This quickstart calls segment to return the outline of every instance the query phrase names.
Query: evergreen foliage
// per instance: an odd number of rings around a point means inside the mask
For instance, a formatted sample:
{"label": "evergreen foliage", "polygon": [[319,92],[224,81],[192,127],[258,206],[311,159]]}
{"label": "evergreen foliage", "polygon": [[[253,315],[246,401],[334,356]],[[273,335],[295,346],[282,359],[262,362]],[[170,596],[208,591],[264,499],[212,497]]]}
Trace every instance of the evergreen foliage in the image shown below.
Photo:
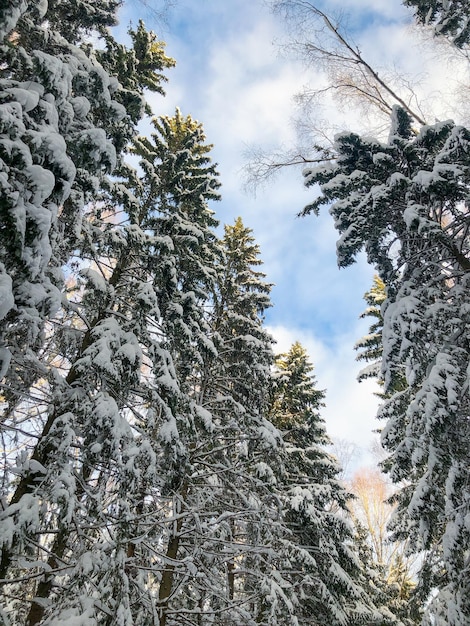
{"label": "evergreen foliage", "polygon": [[334,163],[305,172],[307,186],[320,183],[322,195],[306,208],[304,213],[317,212],[323,204],[332,202],[330,211],[341,236],[338,246],[339,266],[350,265],[363,248],[387,287],[387,299],[383,306],[383,372],[385,393],[394,391],[405,370],[407,386],[387,399],[379,413],[388,420],[382,434],[384,445],[391,453],[386,465],[394,481],[408,483],[398,496],[399,516],[395,528],[396,536],[410,536],[416,550],[429,549],[434,562],[422,570],[427,579],[426,590],[435,585],[446,592],[449,625],[465,623],[470,614],[467,568],[469,537],[464,520],[468,514],[468,490],[465,486],[469,462],[468,451],[462,441],[467,440],[469,400],[468,389],[468,301],[470,270],[470,250],[468,210],[469,131],[448,121],[427,126],[414,136],[407,113],[397,108],[394,113],[389,142],[385,143],[345,133],[336,138]]}
{"label": "evergreen foliage", "polygon": [[384,607],[393,615],[392,623],[398,620],[407,625],[421,623],[423,606],[417,606],[414,600],[413,593],[416,586],[414,579],[415,569],[414,564],[419,560],[419,556],[409,554],[407,540],[393,540],[388,526],[395,513],[395,507],[391,502],[391,486],[379,468],[361,468],[356,471],[350,483],[350,488],[354,497],[348,502],[355,529],[355,544],[365,571],[369,594],[377,606]]}
{"label": "evergreen foliage", "polygon": [[370,535],[365,526],[355,518],[354,523],[354,544],[360,560],[364,575],[366,593],[383,614],[383,621],[379,622],[383,626],[387,624],[394,625],[413,626],[421,624],[422,620],[421,606],[417,612],[412,597],[415,585],[410,576],[409,570],[401,557],[397,557],[390,566],[377,561],[370,543]]}
{"label": "evergreen foliage", "polygon": [[[358,381],[360,382],[368,378],[375,378],[380,385],[383,386],[382,369],[382,359],[383,345],[382,336],[384,319],[382,313],[382,306],[386,300],[386,287],[384,282],[376,275],[374,275],[372,288],[364,294],[364,299],[369,306],[365,310],[360,316],[362,318],[371,317],[377,320],[372,323],[369,329],[369,333],[356,342],[354,347],[358,352],[356,360],[370,362],[358,373]],[[378,397],[384,398],[389,397],[396,391],[403,391],[407,386],[405,371],[403,367],[401,375],[396,377],[393,387],[386,394],[382,393],[377,393]]]}
{"label": "evergreen foliage", "polygon": [[[113,41],[105,28],[116,24],[115,11],[119,3],[110,0],[97,6],[87,2],[15,2],[3,4],[1,24],[0,115],[1,216],[0,298],[0,378],[9,371],[8,401],[13,405],[46,370],[39,355],[45,340],[45,324],[60,310],[65,266],[83,238],[84,210],[86,203],[96,198],[101,188],[110,184],[106,177],[119,168],[127,145],[136,132],[136,124],[143,115],[143,88],[150,85],[139,79],[131,85],[122,85],[126,69],[116,63],[111,68],[109,61]],[[165,56],[161,45],[156,46],[150,57],[140,42],[147,36],[141,24],[132,41],[139,51],[121,49],[123,56],[139,58],[146,68],[145,76],[154,75],[154,85],[158,86],[162,79],[156,71],[172,65],[172,60]],[[104,47],[97,55],[87,40],[92,33],[103,41]]]}
{"label": "evergreen foliage", "polygon": [[280,356],[276,362],[277,380],[270,415],[273,423],[281,429],[285,443],[283,456],[284,474],[277,484],[282,505],[283,515],[288,532],[283,539],[279,550],[284,559],[282,563],[286,579],[294,593],[293,600],[296,605],[296,618],[299,625],[310,624],[313,616],[316,624],[352,625],[357,623],[380,624],[393,623],[388,609],[378,610],[371,599],[364,591],[367,586],[353,541],[352,528],[346,504],[350,496],[337,478],[340,469],[337,462],[324,448],[330,443],[319,411],[323,404],[324,392],[316,389],[312,366],[305,350],[299,343],[295,343],[286,354]]}
{"label": "evergreen foliage", "polygon": [[424,25],[432,25],[436,35],[448,37],[456,47],[461,48],[465,48],[470,43],[470,14],[468,4],[465,0],[404,0],[404,4],[414,9],[416,18],[418,22]]}
{"label": "evergreen foliage", "polygon": [[[121,182],[107,179],[109,173],[127,172],[122,157],[144,111],[143,89],[151,84],[140,79],[126,86],[119,82],[125,75],[123,68],[108,65],[111,39],[105,28],[115,24],[116,2],[101,3],[98,9],[87,3],[23,3],[4,9],[1,81],[2,237],[2,318],[1,375],[6,381],[1,432],[5,449],[2,486],[1,540],[2,546],[1,577],[6,603],[2,619],[16,623],[67,623],[80,616],[84,623],[100,623],[115,611],[117,623],[128,623],[132,593],[141,593],[142,587],[131,585],[121,564],[129,548],[129,519],[141,505],[128,500],[124,494],[142,494],[136,477],[148,463],[148,441],[134,438],[139,428],[133,417],[141,400],[138,391],[144,356],[134,322],[143,317],[139,301],[126,301],[138,277],[146,283],[142,270],[132,275],[130,264],[140,244],[135,223],[119,228],[115,219],[122,203],[131,201]],[[146,76],[173,64],[158,43],[150,57],[142,44],[136,56],[146,65]],[[88,41],[90,34],[103,38],[104,46],[97,55]],[[156,40],[139,24],[139,39]],[[155,73],[153,86],[158,86],[162,77]],[[133,59],[135,52],[122,49],[122,53]]]}
{"label": "evergreen foliage", "polygon": [[273,528],[279,525],[279,506],[273,491],[274,475],[282,442],[280,434],[266,418],[271,383],[272,339],[263,326],[264,312],[270,305],[269,293],[271,286],[264,281],[265,275],[258,269],[261,264],[259,248],[250,229],[244,226],[241,218],[237,218],[234,225],[225,225],[222,245],[224,256],[219,269],[217,283],[212,298],[211,325],[214,341],[217,347],[217,358],[208,363],[204,387],[206,400],[212,413],[216,418],[217,441],[224,452],[215,466],[226,468],[214,478],[224,497],[220,496],[220,517],[227,520],[219,529],[232,542],[224,547],[226,567],[226,623],[231,624],[245,623],[274,624],[281,623],[281,617],[273,614],[273,607],[285,607],[287,600],[283,589],[278,586],[275,558],[272,541]]}
{"label": "evergreen foliage", "polygon": [[372,288],[364,294],[364,299],[368,305],[364,312],[359,316],[362,318],[371,317],[375,319],[369,329],[369,333],[356,342],[355,349],[359,352],[355,360],[371,362],[359,372],[358,379],[360,381],[369,378],[380,378],[382,361],[382,337],[383,319],[381,311],[381,306],[386,298],[386,292],[385,285],[379,277],[374,275]]}
{"label": "evergreen foliage", "polygon": [[256,243],[251,230],[243,225],[241,218],[237,218],[233,226],[225,226],[223,242],[225,257],[214,299],[213,329],[222,344],[224,375],[232,380],[231,392],[235,400],[258,415],[263,415],[266,406],[271,376],[270,370],[273,360],[271,345],[274,342],[263,327],[264,311],[272,305],[269,296],[271,285],[263,281],[266,275],[256,269],[261,264],[259,247]]}

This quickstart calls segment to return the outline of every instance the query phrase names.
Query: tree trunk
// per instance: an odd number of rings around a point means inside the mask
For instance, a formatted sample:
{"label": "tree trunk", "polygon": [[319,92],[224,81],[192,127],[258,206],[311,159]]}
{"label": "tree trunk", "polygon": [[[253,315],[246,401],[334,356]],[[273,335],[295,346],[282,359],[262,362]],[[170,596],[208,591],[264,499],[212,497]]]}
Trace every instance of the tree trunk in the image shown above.
{"label": "tree trunk", "polygon": [[185,501],[188,491],[188,481],[184,480],[180,492],[176,497],[174,514],[178,516],[176,520],[171,538],[169,540],[165,557],[166,561],[160,582],[158,598],[159,614],[159,626],[166,626],[168,609],[174,582],[175,566],[175,562],[178,556],[180,544],[180,534],[183,523],[183,515],[186,505]]}

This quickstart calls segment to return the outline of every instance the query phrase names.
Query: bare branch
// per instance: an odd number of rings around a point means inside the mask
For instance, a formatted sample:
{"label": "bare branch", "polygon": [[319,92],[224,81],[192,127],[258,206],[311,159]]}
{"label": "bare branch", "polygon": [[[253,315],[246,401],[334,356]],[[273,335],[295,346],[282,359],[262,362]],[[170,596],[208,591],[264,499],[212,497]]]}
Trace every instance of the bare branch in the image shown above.
{"label": "bare branch", "polygon": [[[282,13],[299,33],[285,48],[295,53],[309,66],[323,69],[328,74],[332,87],[340,92],[344,90],[344,95],[350,98],[356,89],[358,97],[367,99],[372,106],[377,106],[381,112],[389,112],[394,105],[400,105],[420,126],[426,123],[419,107],[413,108],[403,95],[403,81],[396,86],[388,77],[384,78],[366,59],[358,46],[343,29],[341,17],[335,19],[310,2],[303,0],[278,0],[273,3],[274,11]],[[345,85],[341,78],[345,73],[349,78]]]}
{"label": "bare branch", "polygon": [[367,60],[360,48],[346,30],[344,15],[330,16],[309,0],[266,0],[272,10],[284,19],[290,41],[280,46],[287,56],[299,59],[314,72],[315,84],[307,86],[293,98],[299,108],[298,114],[293,116],[301,147],[287,150],[281,148],[270,153],[260,149],[250,148],[246,154],[248,162],[243,171],[246,179],[245,188],[253,191],[285,167],[317,163],[334,159],[331,150],[325,151],[324,146],[305,149],[306,144],[324,142],[329,143],[333,134],[341,129],[329,121],[314,119],[324,103],[328,106],[327,116],[331,118],[331,100],[327,97],[331,95],[339,112],[355,110],[361,118],[360,125],[366,126],[363,130],[376,133],[389,126],[390,115],[394,106],[398,105],[405,110],[418,127],[427,123],[426,119],[412,83],[400,69],[393,68],[380,71]]}
{"label": "bare branch", "polygon": [[287,167],[319,163],[323,163],[334,159],[334,155],[327,148],[316,145],[309,152],[305,149],[300,148],[287,151],[280,150],[275,152],[267,152],[258,147],[252,146],[247,149],[245,153],[247,162],[243,169],[245,180],[245,189],[250,192],[254,193],[259,186],[265,184],[282,170]]}

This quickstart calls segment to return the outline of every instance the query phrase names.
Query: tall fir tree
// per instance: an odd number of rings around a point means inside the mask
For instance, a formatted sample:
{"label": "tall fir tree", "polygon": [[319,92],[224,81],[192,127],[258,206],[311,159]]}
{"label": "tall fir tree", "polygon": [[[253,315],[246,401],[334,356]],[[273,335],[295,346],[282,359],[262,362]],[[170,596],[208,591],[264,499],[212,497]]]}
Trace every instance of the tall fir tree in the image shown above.
{"label": "tall fir tree", "polygon": [[256,243],[251,229],[246,228],[239,216],[233,226],[226,226],[222,242],[225,255],[218,282],[213,304],[212,326],[215,338],[223,344],[223,375],[231,380],[231,394],[235,400],[258,416],[262,416],[266,402],[273,356],[271,348],[273,341],[263,326],[265,310],[271,306],[269,294],[272,286],[265,281],[265,274],[257,269],[262,264],[259,247]]}
{"label": "tall fir tree", "polygon": [[265,281],[265,275],[261,270],[260,250],[251,230],[238,217],[233,225],[226,225],[223,238],[224,262],[220,270],[216,291],[213,296],[212,325],[215,343],[218,347],[218,359],[211,363],[207,373],[210,381],[207,397],[214,414],[220,416],[223,436],[227,446],[226,464],[230,470],[220,478],[227,492],[226,508],[240,512],[231,521],[227,530],[232,538],[233,546],[227,566],[227,585],[228,595],[234,608],[240,605],[242,610],[230,611],[230,623],[279,623],[265,611],[271,602],[285,604],[286,599],[281,588],[277,587],[271,540],[273,524],[279,524],[279,513],[272,482],[282,443],[279,431],[266,419],[271,382],[271,369],[273,361],[272,339],[263,326],[265,310],[271,306],[269,294],[272,286]]}
{"label": "tall fir tree", "polygon": [[395,108],[389,141],[385,143],[360,137],[352,133],[343,133],[336,138],[333,163],[305,172],[307,186],[320,183],[323,194],[304,210],[305,214],[318,211],[323,204],[332,203],[330,211],[341,237],[338,247],[339,266],[352,264],[359,250],[364,249],[387,288],[387,299],[383,306],[383,372],[385,393],[393,391],[405,373],[407,386],[386,400],[379,415],[388,421],[382,432],[383,443],[391,454],[386,466],[394,481],[406,483],[398,497],[398,516],[395,528],[397,536],[410,536],[415,549],[429,551],[433,561],[423,568],[423,594],[435,585],[449,602],[447,616],[450,626],[465,623],[470,617],[468,580],[469,536],[465,521],[468,511],[468,451],[462,443],[468,437],[468,301],[470,270],[470,248],[468,211],[469,131],[448,121],[425,127],[415,136],[406,111]]}
{"label": "tall fir tree", "polygon": [[300,625],[314,623],[321,625],[334,624],[394,624],[392,614],[384,607],[379,611],[369,593],[367,579],[363,576],[357,550],[353,543],[352,525],[347,506],[350,496],[338,478],[340,468],[336,460],[327,452],[326,447],[330,442],[320,412],[325,394],[317,388],[312,366],[305,350],[299,343],[294,343],[286,354],[280,356],[276,362],[276,378],[270,414],[273,423],[281,429],[285,445],[283,457],[284,471],[277,484],[277,491],[282,503],[283,518],[288,532],[282,539],[282,559],[280,566],[291,589],[295,620]]}
{"label": "tall fir tree", "polygon": [[161,623],[174,625],[182,623],[200,624],[221,623],[225,624],[262,623],[259,607],[268,592],[259,584],[271,575],[265,571],[273,550],[266,537],[274,505],[270,489],[265,480],[265,471],[269,466],[265,459],[268,450],[275,450],[280,443],[278,432],[264,417],[272,358],[271,339],[262,326],[262,314],[269,302],[269,286],[262,281],[263,274],[255,269],[260,263],[258,248],[249,229],[238,219],[233,227],[227,225],[221,245],[223,255],[216,266],[217,272],[210,299],[205,303],[210,332],[209,338],[217,350],[206,351],[198,361],[193,360],[191,402],[194,409],[191,428],[181,434],[188,451],[188,459],[181,475],[174,482],[174,472],[166,471],[173,481],[167,485],[170,508],[176,517],[169,517],[165,553],[169,563],[162,575],[159,592]]}
{"label": "tall fir tree", "polygon": [[162,529],[159,565],[161,571],[156,602],[160,625],[179,623],[182,614],[190,621],[193,610],[197,614],[211,589],[201,574],[201,552],[212,525],[207,519],[211,496],[206,484],[213,428],[211,413],[203,406],[201,375],[205,362],[216,354],[206,314],[210,294],[216,281],[216,268],[222,253],[214,229],[217,223],[207,201],[219,199],[217,174],[209,156],[211,146],[206,144],[201,124],[177,111],[174,117],[162,117],[154,122],[156,132],[149,138],[141,138],[136,145],[151,195],[157,192],[158,210],[151,226],[158,235],[155,245],[154,261],[158,270],[159,351],[164,350],[167,356],[164,360],[156,352],[153,358],[155,379],[165,410],[159,415],[158,438],[161,451],[159,465],[162,479],[158,498]]}
{"label": "tall fir tree", "polygon": [[[162,92],[160,71],[174,63],[163,53],[163,45],[141,25],[130,33],[135,49],[119,47],[120,57],[114,56],[113,40],[105,28],[115,24],[116,3],[110,2],[96,9],[90,5],[23,3],[16,8],[11,4],[3,44],[7,60],[2,69],[4,122],[2,169],[10,175],[4,196],[3,261],[3,374],[8,384],[3,419],[4,441],[22,449],[15,464],[4,467],[1,578],[9,612],[14,624],[73,619],[79,614],[90,620],[106,614],[106,603],[97,611],[98,594],[91,573],[107,572],[109,598],[116,597],[120,559],[128,548],[127,519],[113,527],[114,515],[130,506],[123,494],[132,492],[136,478],[128,469],[136,455],[136,466],[147,454],[148,441],[142,442],[143,455],[137,455],[134,435],[135,393],[142,365],[141,339],[124,317],[140,319],[123,306],[122,289],[129,277],[129,264],[140,244],[135,223],[120,229],[112,217],[130,197],[121,182],[105,178],[108,173],[125,174],[123,155],[145,110],[144,86]],[[83,269],[84,287],[77,300],[59,294],[64,282],[61,270],[73,254],[80,254],[80,264],[95,263],[95,268]],[[109,225],[103,225],[102,210],[83,209],[92,200],[108,208]],[[96,54],[89,42],[91,32],[103,38],[105,45]],[[31,194],[23,183],[29,177],[42,193]],[[67,268],[68,285],[77,268],[75,263]],[[106,548],[100,539],[116,528]],[[127,619],[120,609],[115,620],[122,624]],[[140,69],[132,78],[127,72],[131,67]],[[54,284],[54,306],[48,303]],[[60,302],[64,311],[54,316]],[[25,158],[17,160],[15,150]],[[130,258],[119,257],[127,251]]]}

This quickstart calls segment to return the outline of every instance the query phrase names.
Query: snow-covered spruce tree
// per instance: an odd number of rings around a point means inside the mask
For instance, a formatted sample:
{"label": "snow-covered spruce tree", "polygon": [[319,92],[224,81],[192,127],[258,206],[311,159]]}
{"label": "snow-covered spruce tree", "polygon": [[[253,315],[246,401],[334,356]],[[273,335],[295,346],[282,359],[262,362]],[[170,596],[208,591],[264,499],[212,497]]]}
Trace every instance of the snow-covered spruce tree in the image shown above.
{"label": "snow-covered spruce tree", "polygon": [[[109,465],[118,462],[124,443],[133,441],[119,411],[126,404],[125,391],[135,385],[141,361],[137,339],[108,315],[116,306],[113,293],[123,276],[123,264],[114,265],[120,253],[117,241],[124,245],[127,233],[116,234],[110,267],[98,257],[100,227],[89,225],[89,211],[82,217],[84,202],[98,196],[101,187],[107,188],[115,211],[121,186],[105,180],[114,163],[118,173],[122,153],[144,111],[143,87],[150,87],[161,92],[159,71],[173,62],[164,55],[162,45],[141,25],[130,33],[136,49],[120,48],[119,64],[106,47],[99,52],[101,64],[88,43],[79,44],[91,31],[101,32],[109,45],[112,41],[102,28],[115,22],[109,4],[96,9],[83,3],[79,7],[49,4],[47,13],[23,3],[19,12],[11,11],[17,22],[4,39],[8,62],[2,68],[3,99],[1,109],[8,123],[3,129],[2,167],[9,176],[2,179],[15,193],[5,194],[3,232],[4,270],[4,341],[9,342],[2,354],[12,358],[10,370],[5,366],[8,405],[2,419],[5,444],[21,450],[15,466],[3,467],[2,555],[0,579],[15,580],[22,593],[15,593],[10,582],[2,586],[14,623],[37,623],[58,587],[56,572],[68,567],[71,553],[78,563],[84,552],[75,541],[81,532],[79,511],[88,509],[82,502],[99,475],[102,494],[110,477]],[[61,266],[78,245],[82,263],[99,260],[99,272],[89,271],[89,286],[80,305],[64,302],[65,311],[77,311],[78,315],[61,315],[52,322],[54,331],[71,318],[73,327],[61,329],[61,339],[44,332],[44,324],[57,307],[46,308],[43,295],[62,286]],[[24,185],[28,168],[66,191],[38,199]],[[106,71],[111,57],[121,76],[112,76]],[[132,67],[139,68],[139,76],[131,79],[127,71]],[[122,427],[112,442],[113,420]],[[65,164],[73,175],[64,186]],[[109,457],[100,458],[100,450],[110,448]],[[40,375],[44,377],[34,389],[28,388]],[[29,603],[35,593],[42,601]],[[41,581],[42,570],[52,574]],[[84,526],[94,526],[88,517]],[[29,361],[24,365],[22,351]],[[91,358],[91,368],[84,366]]]}
{"label": "snow-covered spruce tree", "polygon": [[418,22],[424,25],[432,25],[436,35],[448,37],[452,43],[459,48],[466,48],[470,42],[470,12],[468,4],[465,0],[404,0],[403,4],[414,9],[416,18]]}
{"label": "snow-covered spruce tree", "polygon": [[277,497],[274,491],[275,475],[282,443],[279,431],[266,419],[269,403],[269,392],[272,380],[271,368],[273,362],[272,339],[263,326],[265,310],[271,305],[269,296],[271,285],[265,282],[265,275],[260,269],[260,251],[252,232],[238,217],[233,225],[226,225],[222,242],[225,258],[218,277],[217,289],[213,296],[212,326],[219,357],[210,363],[206,373],[207,385],[206,398],[213,415],[217,416],[218,434],[221,443],[226,449],[224,463],[226,470],[217,476],[217,483],[225,494],[224,505],[227,511],[238,512],[226,521],[221,530],[233,545],[227,545],[226,554],[230,557],[226,566],[226,595],[232,608],[227,615],[227,624],[253,623],[266,624],[291,623],[292,607],[288,595],[281,586],[272,539],[274,533],[284,534]]}
{"label": "snow-covered spruce tree", "polygon": [[[160,237],[162,242],[159,255],[162,286],[159,296],[159,307],[165,326],[165,333],[177,370],[178,378],[187,394],[198,384],[191,376],[205,349],[213,351],[205,310],[209,290],[214,283],[218,261],[221,255],[217,238],[214,229],[218,223],[208,205],[208,200],[219,200],[217,173],[208,154],[213,146],[204,144],[205,138],[201,124],[188,116],[184,118],[178,109],[174,117],[162,117],[154,121],[156,132],[148,138],[140,138],[136,145],[135,152],[140,158],[147,179],[153,177],[158,193],[158,214],[153,227]],[[149,189],[153,190],[150,182]]]}
{"label": "snow-covered spruce tree", "polygon": [[[260,598],[270,593],[260,584],[268,579],[269,560],[272,556],[268,529],[272,524],[273,498],[265,478],[268,464],[264,458],[280,444],[277,432],[264,417],[272,358],[271,339],[262,327],[262,314],[269,302],[269,286],[262,281],[264,275],[256,270],[259,252],[250,231],[238,219],[234,227],[227,226],[221,247],[224,254],[214,266],[217,270],[210,300],[204,302],[210,329],[205,352],[201,351],[188,375],[191,384],[179,402],[178,418],[162,427],[165,450],[163,471],[167,477],[161,498],[168,511],[162,566],[163,571],[158,591],[160,624],[233,624],[268,623],[259,613]],[[209,338],[218,350],[212,349]]]}
{"label": "snow-covered spruce tree", "polygon": [[358,379],[360,381],[371,377],[379,379],[381,374],[382,358],[382,339],[383,317],[381,311],[381,306],[386,298],[385,284],[376,274],[373,279],[373,285],[364,295],[364,299],[368,306],[360,316],[362,318],[371,317],[375,320],[371,325],[369,329],[369,333],[357,341],[354,347],[358,352],[356,360],[361,361],[365,361],[370,363],[359,372]]}
{"label": "snow-covered spruce tree", "polygon": [[269,295],[272,285],[265,282],[265,274],[257,269],[262,264],[259,246],[255,241],[252,230],[244,225],[240,217],[235,220],[234,225],[226,225],[222,244],[225,255],[223,265],[220,269],[214,301],[212,320],[212,326],[216,339],[222,342],[223,378],[230,381],[231,396],[245,408],[254,414],[263,415],[269,387],[270,372],[273,356],[271,348],[273,341],[263,326],[265,310],[271,306]]}
{"label": "snow-covered spruce tree", "polygon": [[[123,225],[116,224],[112,212],[108,226],[102,222],[115,197],[104,198],[89,216],[90,256],[83,258],[95,264],[80,271],[87,284],[79,301],[69,307],[85,325],[83,329],[70,324],[57,335],[56,351],[69,357],[69,372],[63,381],[55,381],[55,403],[51,408],[50,429],[32,455],[48,452],[42,479],[31,494],[45,504],[37,516],[44,526],[42,545],[37,547],[37,527],[32,523],[14,547],[22,556],[36,550],[34,567],[46,572],[36,589],[15,612],[15,623],[21,623],[25,603],[31,605],[25,619],[28,624],[66,623],[75,618],[101,624],[154,623],[161,608],[160,591],[167,577],[170,556],[160,555],[175,526],[167,507],[169,491],[178,493],[188,460],[189,445],[199,439],[192,426],[197,409],[191,396],[193,371],[199,367],[198,346],[207,349],[211,342],[203,340],[203,286],[210,284],[219,244],[211,230],[214,220],[205,203],[216,196],[217,181],[200,125],[178,114],[156,121],[155,150],[150,154],[151,140],[145,140],[146,152],[138,142],[144,174],[140,180],[134,173],[125,189],[117,187],[127,219]],[[193,367],[184,362],[184,341]],[[6,513],[14,516],[21,507],[10,506]]]}
{"label": "snow-covered spruce tree", "polygon": [[398,495],[398,520],[395,526],[396,537],[409,536],[416,551],[428,549],[431,561],[423,568],[422,592],[437,586],[448,602],[447,617],[449,625],[460,626],[470,619],[469,587],[470,537],[466,520],[469,514],[470,492],[468,486],[469,389],[468,370],[469,343],[470,227],[468,208],[470,169],[470,132],[450,121],[423,127],[416,136],[411,130],[408,114],[396,107],[388,143],[362,138],[352,133],[341,134],[336,139],[334,149],[335,162],[305,172],[306,185],[321,184],[322,195],[304,209],[304,214],[318,211],[322,205],[332,203],[330,210],[341,238],[338,244],[339,266],[350,265],[363,248],[387,287],[387,299],[383,306],[383,362],[384,392],[393,391],[405,371],[407,387],[386,400],[379,415],[388,420],[382,432],[383,444],[390,453],[386,466],[394,482],[406,480],[408,484]]}
{"label": "snow-covered spruce tree", "polygon": [[[135,151],[141,158],[142,178],[129,187],[136,197],[127,207],[130,223],[122,232],[123,239],[115,267],[120,282],[112,285],[115,298],[119,285],[121,294],[116,320],[123,330],[129,329],[139,342],[143,357],[142,383],[131,391],[130,398],[137,397],[132,404],[122,388],[118,397],[127,399],[124,416],[135,431],[133,439],[134,449],[123,448],[121,455],[127,460],[118,477],[112,473],[104,495],[109,500],[109,485],[114,486],[115,499],[105,509],[113,520],[121,510],[124,519],[114,522],[113,543],[109,541],[101,561],[96,557],[97,588],[103,588],[110,614],[117,614],[116,623],[167,623],[167,595],[174,594],[178,579],[174,570],[183,571],[183,581],[197,567],[198,545],[195,541],[195,554],[188,553],[182,533],[195,533],[198,528],[198,511],[207,509],[199,491],[186,512],[186,497],[193,496],[189,479],[194,477],[191,455],[196,445],[209,435],[210,426],[196,403],[197,375],[206,352],[214,352],[204,318],[207,293],[212,284],[219,250],[213,227],[216,223],[207,202],[218,198],[217,174],[208,154],[211,147],[206,145],[201,125],[177,111],[174,117],[164,117],[154,120],[155,134],[137,141]],[[108,239],[116,247],[117,234],[111,230]],[[188,528],[182,524],[189,519]]]}
{"label": "snow-covered spruce tree", "polygon": [[285,444],[283,455],[284,470],[277,483],[276,489],[282,504],[283,520],[288,530],[284,537],[278,537],[279,569],[291,590],[295,616],[299,625],[315,623],[319,625],[384,624],[395,623],[388,609],[378,610],[366,591],[368,584],[362,574],[361,567],[353,542],[352,526],[347,507],[347,501],[351,496],[340,483],[337,476],[340,470],[337,462],[326,450],[329,440],[319,411],[323,405],[324,392],[317,389],[313,369],[305,349],[298,343],[294,343],[286,354],[281,355],[276,361],[276,380],[270,413],[273,423],[282,431]]}
{"label": "snow-covered spruce tree", "polygon": [[[161,91],[161,70],[173,61],[164,55],[163,46],[140,25],[132,35],[134,49],[128,50],[115,44],[106,29],[116,24],[116,11],[121,2],[107,0],[96,7],[94,2],[40,2],[24,0],[20,2],[3,2],[0,11],[0,40],[2,63],[0,70],[0,183],[1,187],[0,318],[0,379],[8,372],[7,400],[14,403],[45,370],[37,356],[44,339],[44,322],[52,317],[60,306],[63,283],[63,267],[79,239],[84,205],[96,195],[107,174],[115,170],[144,110],[143,87],[151,87]],[[103,48],[97,53],[90,42],[91,34],[101,40]],[[143,45],[145,37],[150,40],[151,47]]]}
{"label": "snow-covered spruce tree", "polygon": [[[105,27],[115,24],[116,2],[101,3],[99,10],[85,3],[12,3],[2,5],[1,39],[3,64],[0,75],[2,222],[0,341],[1,373],[3,377],[11,363],[6,398],[13,403],[27,392],[28,386],[45,371],[36,357],[44,338],[43,324],[58,309],[63,278],[62,269],[79,237],[84,203],[94,196],[107,173],[119,164],[122,150],[133,134],[144,109],[142,90],[146,83],[139,78],[131,88],[118,82],[132,65],[119,66],[120,75],[110,74],[107,69],[107,49],[100,51],[102,63],[98,62],[94,50],[85,40],[91,33],[106,36]],[[140,45],[138,52],[122,50],[121,58],[145,62],[145,77],[172,63],[163,53],[163,46],[153,39],[153,56]]]}
{"label": "snow-covered spruce tree", "polygon": [[156,132],[149,139],[143,138],[135,145],[151,192],[158,195],[158,212],[149,226],[159,235],[155,247],[155,262],[159,269],[158,299],[161,333],[159,348],[164,349],[171,359],[167,362],[160,360],[160,371],[154,364],[154,374],[160,397],[167,410],[160,414],[158,441],[162,450],[159,466],[162,479],[157,500],[160,511],[162,531],[156,560],[161,571],[156,593],[156,607],[160,626],[182,622],[199,623],[216,608],[210,598],[220,595],[217,565],[204,560],[208,538],[212,533],[217,506],[214,500],[215,487],[210,486],[211,465],[216,463],[217,448],[212,415],[204,405],[204,389],[202,374],[206,361],[213,359],[216,353],[211,337],[207,314],[209,295],[214,289],[217,266],[221,263],[222,252],[213,228],[218,224],[208,206],[208,200],[218,199],[216,170],[209,157],[211,146],[204,143],[205,139],[201,125],[190,117],[184,117],[178,110],[173,118],[163,117],[154,122]]}

